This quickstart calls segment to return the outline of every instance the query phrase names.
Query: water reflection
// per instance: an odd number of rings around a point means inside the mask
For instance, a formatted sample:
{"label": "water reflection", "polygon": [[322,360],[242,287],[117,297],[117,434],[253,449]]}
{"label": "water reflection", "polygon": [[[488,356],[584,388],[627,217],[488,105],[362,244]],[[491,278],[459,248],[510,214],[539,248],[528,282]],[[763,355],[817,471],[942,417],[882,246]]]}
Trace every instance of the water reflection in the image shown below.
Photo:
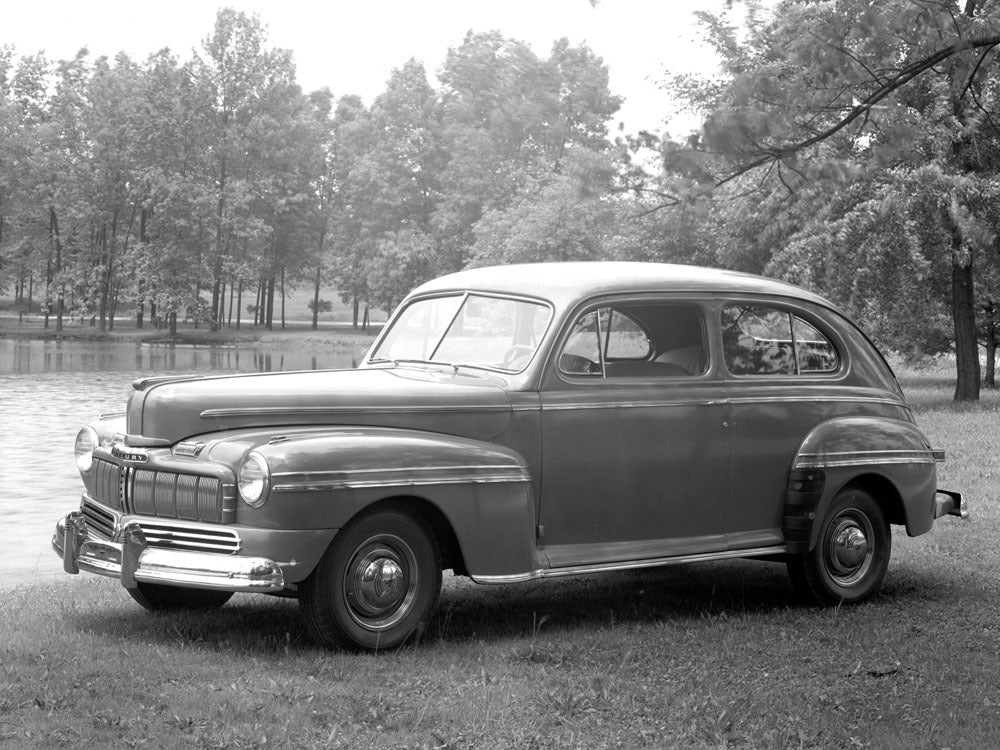
{"label": "water reflection", "polygon": [[5,340],[0,339],[0,373],[95,372],[101,371],[114,372],[132,371],[157,372],[182,370],[195,372],[214,371],[262,372],[325,369],[356,366],[356,362],[351,352],[336,350],[318,353],[314,350],[284,350],[280,348],[250,348],[243,346],[225,346],[102,342]]}
{"label": "water reflection", "polygon": [[162,373],[249,372],[325,369],[356,366],[352,351],[283,350],[232,346],[198,346],[105,342],[0,340],[0,591],[42,577],[61,575],[61,563],[50,550],[49,540],[57,517],[77,506],[81,486],[72,455],[73,440],[79,428],[98,414],[122,410],[133,380]]}

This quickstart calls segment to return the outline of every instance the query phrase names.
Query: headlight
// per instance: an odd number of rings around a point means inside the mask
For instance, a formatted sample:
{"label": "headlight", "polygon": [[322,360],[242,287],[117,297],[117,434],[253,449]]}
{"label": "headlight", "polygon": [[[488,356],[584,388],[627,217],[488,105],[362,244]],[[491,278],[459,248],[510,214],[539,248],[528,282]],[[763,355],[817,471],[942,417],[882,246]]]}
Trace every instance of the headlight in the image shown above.
{"label": "headlight", "polygon": [[250,507],[257,508],[264,504],[266,499],[269,481],[269,474],[266,462],[262,456],[254,452],[247,456],[240,470],[238,478],[238,488],[241,499]]}
{"label": "headlight", "polygon": [[93,462],[93,450],[99,445],[99,439],[96,430],[89,426],[80,430],[76,437],[74,450],[77,467],[81,473],[86,473],[92,468]]}

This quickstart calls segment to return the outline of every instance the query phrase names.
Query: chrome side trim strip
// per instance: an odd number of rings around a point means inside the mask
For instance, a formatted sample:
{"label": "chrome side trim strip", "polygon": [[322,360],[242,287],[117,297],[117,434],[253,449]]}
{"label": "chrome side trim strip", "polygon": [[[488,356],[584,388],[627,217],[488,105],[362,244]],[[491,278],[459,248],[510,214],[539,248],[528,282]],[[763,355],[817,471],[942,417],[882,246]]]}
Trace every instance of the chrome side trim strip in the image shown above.
{"label": "chrome side trim strip", "polygon": [[515,404],[511,406],[511,410],[517,412],[525,411],[532,412],[536,412],[541,411],[541,405],[536,403],[537,404]]}
{"label": "chrome side trim strip", "polygon": [[795,468],[807,469],[830,468],[858,466],[889,465],[920,464],[932,464],[936,462],[931,459],[900,459],[885,458],[881,459],[869,459],[861,460],[847,459],[831,461],[796,462]]}
{"label": "chrome side trim strip", "polygon": [[729,550],[711,553],[682,555],[641,560],[591,565],[568,566],[559,568],[539,569],[523,573],[504,575],[471,575],[472,580],[481,584],[500,584],[524,582],[534,580],[579,575],[650,568],[668,565],[784,554],[787,550],[785,544],[766,547],[741,550]]}
{"label": "chrome side trim strip", "polygon": [[511,412],[510,404],[466,404],[453,406],[426,405],[422,406],[402,405],[391,407],[337,406],[310,407],[306,406],[221,408],[204,410],[199,414],[202,419],[219,418],[230,418],[264,416],[309,416],[373,414],[441,413],[486,412]]}
{"label": "chrome side trim strip", "polygon": [[840,467],[866,465],[917,464],[932,464],[938,461],[938,452],[933,450],[871,450],[867,451],[850,451],[815,453],[803,453],[798,456],[794,468],[811,468]]}
{"label": "chrome side trim strip", "polygon": [[532,481],[527,468],[516,466],[511,467],[482,465],[478,466],[451,466],[405,467],[393,469],[365,469],[350,471],[296,472],[277,473],[272,476],[273,492],[300,492],[323,491],[349,488],[390,487],[449,484],[524,483]]}
{"label": "chrome side trim strip", "polygon": [[562,403],[542,403],[542,411],[598,409],[661,408],[692,406],[737,405],[788,403],[863,403],[885,405],[908,408],[904,402],[892,398],[869,397],[826,396],[818,394],[814,396],[781,396],[735,397],[719,399],[697,399],[683,400],[649,399],[622,401],[614,401],[610,400],[596,401],[591,400]]}
{"label": "chrome side trim strip", "polygon": [[818,395],[787,396],[773,397],[766,396],[754,397],[733,397],[728,399],[729,403],[736,405],[743,404],[772,403],[806,403],[811,402],[828,403],[832,402],[841,403],[864,403],[896,406],[901,408],[910,409],[904,401],[887,397],[867,396],[844,396]]}
{"label": "chrome side trim strip", "polygon": [[711,406],[728,403],[724,400],[691,399],[693,400],[646,400],[586,402],[556,403],[543,403],[541,407],[542,411],[583,410],[601,409],[666,408],[677,408],[695,406]]}

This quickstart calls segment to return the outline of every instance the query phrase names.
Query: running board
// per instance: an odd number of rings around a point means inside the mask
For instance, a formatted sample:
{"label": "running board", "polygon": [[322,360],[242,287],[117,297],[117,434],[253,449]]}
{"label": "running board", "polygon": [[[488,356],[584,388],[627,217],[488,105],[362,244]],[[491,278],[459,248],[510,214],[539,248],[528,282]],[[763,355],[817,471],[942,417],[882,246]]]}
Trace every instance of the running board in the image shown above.
{"label": "running board", "polygon": [[501,575],[469,575],[473,581],[480,584],[502,584],[523,582],[542,579],[651,568],[679,564],[787,554],[787,548],[784,544],[767,547],[673,556],[631,561],[569,566],[556,568],[540,569],[524,573]]}

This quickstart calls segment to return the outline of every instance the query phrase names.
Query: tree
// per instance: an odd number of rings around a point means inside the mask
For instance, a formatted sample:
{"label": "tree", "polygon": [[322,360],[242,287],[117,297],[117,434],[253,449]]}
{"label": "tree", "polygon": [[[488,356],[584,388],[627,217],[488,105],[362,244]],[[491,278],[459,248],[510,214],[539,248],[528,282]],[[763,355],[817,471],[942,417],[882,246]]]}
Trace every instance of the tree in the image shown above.
{"label": "tree", "polygon": [[340,98],[335,109],[327,152],[324,185],[323,219],[329,242],[329,261],[334,270],[333,276],[343,301],[351,303],[353,308],[353,326],[358,328],[361,302],[368,299],[367,271],[364,266],[364,258],[372,252],[371,233],[362,229],[365,200],[365,171],[361,166],[377,136],[370,113],[358,96],[351,95]]}
{"label": "tree", "polygon": [[[609,92],[607,67],[586,46],[572,47],[565,38],[554,43],[549,59],[539,59],[525,43],[492,34],[469,34],[459,48],[450,50],[442,74],[443,139],[448,160],[441,177],[442,197],[433,219],[443,258],[440,270],[457,270],[468,263],[505,262],[512,258],[595,257],[601,253],[595,229],[609,213],[600,202],[610,193],[613,166],[606,122],[620,106],[620,99]],[[569,244],[559,249],[556,236]]]}
{"label": "tree", "polygon": [[[949,281],[947,288],[957,363],[956,401],[979,398],[979,362],[976,334],[975,288],[977,268],[992,245],[982,228],[983,196],[993,193],[1000,135],[993,118],[999,79],[994,53],[1000,42],[1000,9],[992,2],[937,0],[918,3],[896,0],[875,4],[863,0],[811,3],[786,0],[768,18],[752,11],[745,43],[723,19],[701,14],[710,38],[720,54],[727,78],[722,84],[686,85],[693,103],[707,114],[697,149],[725,157],[725,168],[715,173],[714,188],[754,189],[792,204],[814,179],[825,179],[840,190],[861,168],[876,185],[886,205],[911,206],[907,193],[929,165],[933,169],[936,201],[925,201],[916,240],[946,258]],[[868,242],[867,260],[877,263],[897,250],[891,234],[882,233],[885,242]],[[855,274],[855,267],[840,266],[840,274]],[[759,3],[747,3],[753,11],[760,11]]]}
{"label": "tree", "polygon": [[[226,8],[218,12],[213,33],[203,44],[203,54],[195,62],[195,71],[210,94],[215,128],[206,145],[212,155],[210,181],[216,199],[210,253],[211,285],[210,323],[215,330],[222,319],[225,280],[239,264],[238,254],[252,247],[261,257],[269,252],[264,227],[250,205],[263,181],[262,167],[256,159],[261,153],[259,140],[270,135],[267,131],[279,123],[271,119],[261,123],[267,105],[283,100],[275,91],[294,86],[294,66],[289,52],[266,47],[266,31],[258,17]],[[272,291],[274,280],[265,266],[262,272],[262,287],[268,280]]]}

